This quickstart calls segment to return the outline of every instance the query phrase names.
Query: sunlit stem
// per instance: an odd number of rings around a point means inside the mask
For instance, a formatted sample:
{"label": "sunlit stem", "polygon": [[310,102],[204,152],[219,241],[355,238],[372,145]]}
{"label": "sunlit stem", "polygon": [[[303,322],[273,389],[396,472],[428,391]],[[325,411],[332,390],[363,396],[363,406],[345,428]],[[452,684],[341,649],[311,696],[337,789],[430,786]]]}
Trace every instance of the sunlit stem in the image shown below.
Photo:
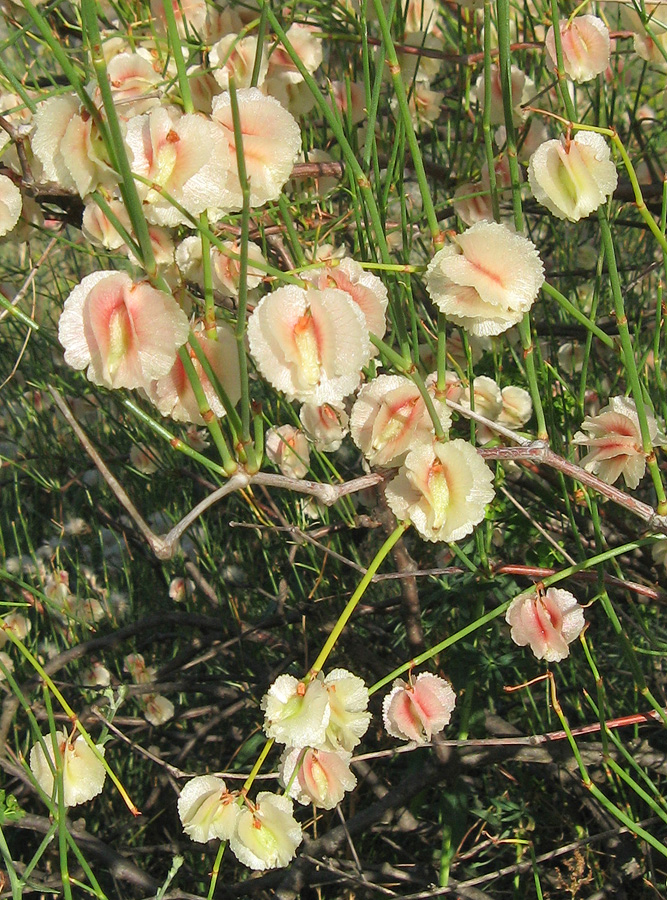
{"label": "sunlit stem", "polygon": [[261,768],[274,743],[274,738],[269,738],[266,742],[262,750],[251,771],[245,781],[241,790],[244,795],[248,792]]}
{"label": "sunlit stem", "polygon": [[209,225],[207,211],[200,214],[200,224],[202,228],[198,231],[201,243],[204,302],[204,329],[206,337],[210,340],[218,340],[213,292],[210,242],[206,233]]}
{"label": "sunlit stem", "polygon": [[213,900],[221,866],[223,856],[227,845],[227,841],[222,841],[219,846],[211,873],[211,879],[207,896],[207,900]]}
{"label": "sunlit stem", "polygon": [[664,232],[657,223],[645,204],[635,169],[620,138],[616,132],[612,129],[611,137],[620,154],[627,172],[634,193],[637,210],[659,244],[664,254],[667,254],[667,239]]}
{"label": "sunlit stem", "polygon": [[517,232],[522,234],[523,228],[523,217],[520,190],[520,176],[517,157],[516,135],[514,125],[512,99],[510,25],[510,0],[497,0],[497,22],[499,53],[499,68],[506,133],[507,156],[511,180],[514,221]]}
{"label": "sunlit stem", "polygon": [[615,349],[616,345],[613,337],[603,331],[589,318],[583,313],[569,300],[553,286],[545,281],[542,286],[543,292],[553,299],[569,314],[581,324],[592,334],[606,346],[611,349]]}
{"label": "sunlit stem", "polygon": [[485,151],[489,178],[493,215],[496,222],[500,222],[500,214],[499,201],[494,160],[494,155],[491,130],[492,83],[491,79],[492,59],[492,36],[491,13],[492,0],[485,0],[484,5],[484,96],[483,129]]}
{"label": "sunlit stem", "polygon": [[139,811],[130,798],[122,784],[98,749],[94,741],[87,730],[80,722],[75,712],[37,659],[19,638],[8,628],[2,628],[4,633],[33,668],[40,678],[49,689],[73,724],[76,723],[77,730],[83,737],[86,743],[104,767],[107,773],[119,792],[123,800],[133,815],[138,815]]}
{"label": "sunlit stem", "polygon": [[162,0],[162,5],[165,15],[169,47],[176,66],[180,93],[185,113],[194,113],[194,108],[186,66],[183,56],[180,37],[178,33],[173,4],[172,0]]}
{"label": "sunlit stem", "polygon": [[229,475],[224,468],[207,457],[195,450],[179,438],[175,436],[159,423],[153,419],[132,401],[126,399],[122,403],[157,435],[169,443],[173,449],[177,450],[221,477]]}
{"label": "sunlit stem", "polygon": [[141,261],[150,279],[156,278],[157,269],[146,220],[130,165],[106,67],[97,17],[98,7],[94,0],[82,0],[81,12],[88,40],[91,57],[107,120],[105,128],[99,128],[113,167],[121,175],[120,190],[141,251]]}
{"label": "sunlit stem", "polygon": [[239,294],[238,300],[237,321],[235,332],[240,372],[241,394],[241,440],[247,454],[249,465],[255,472],[259,466],[252,446],[250,423],[250,401],[248,364],[245,337],[246,333],[248,249],[250,212],[250,187],[245,164],[243,136],[234,76],[230,76],[229,83],[230,100],[233,123],[239,181],[243,198],[240,247]]}
{"label": "sunlit stem", "polygon": [[187,348],[184,346],[179,349],[178,354],[196,399],[199,411],[220,455],[225,474],[230,475],[236,471],[237,465],[228,448],[221,429],[219,421],[211,409],[205,395],[200,379],[188,352]]}
{"label": "sunlit stem", "polygon": [[635,404],[642,438],[643,448],[656,493],[658,515],[667,515],[667,501],[658,463],[655,456],[650,435],[643,394],[636,365],[620,280],[616,263],[615,249],[607,216],[606,207],[601,207],[598,211],[598,216],[607,265],[626,375]]}
{"label": "sunlit stem", "polygon": [[337,641],[380,566],[395,545],[410,526],[410,522],[406,521],[399,524],[383,544],[370,564],[364,576],[345,607],[308,674],[308,680],[314,678],[322,669],[328,657],[334,648]]}
{"label": "sunlit stem", "polygon": [[438,329],[437,338],[437,361],[436,365],[437,369],[437,379],[436,383],[438,391],[444,393],[446,390],[446,371],[447,367],[446,350],[446,327],[447,321],[446,317],[442,312],[438,312],[438,316],[437,325]]}
{"label": "sunlit stem", "polygon": [[551,0],[552,25],[554,34],[554,42],[556,54],[556,75],[559,91],[568,116],[573,123],[577,118],[575,111],[573,102],[569,92],[564,68],[564,64],[560,26],[560,17],[558,0]]}
{"label": "sunlit stem", "polygon": [[441,232],[435,211],[428,183],[418,140],[412,122],[405,86],[385,10],[381,0],[372,0],[382,36],[383,45],[407,141],[414,166],[415,176],[419,185],[423,206],[435,248],[440,249],[444,243],[444,236]]}

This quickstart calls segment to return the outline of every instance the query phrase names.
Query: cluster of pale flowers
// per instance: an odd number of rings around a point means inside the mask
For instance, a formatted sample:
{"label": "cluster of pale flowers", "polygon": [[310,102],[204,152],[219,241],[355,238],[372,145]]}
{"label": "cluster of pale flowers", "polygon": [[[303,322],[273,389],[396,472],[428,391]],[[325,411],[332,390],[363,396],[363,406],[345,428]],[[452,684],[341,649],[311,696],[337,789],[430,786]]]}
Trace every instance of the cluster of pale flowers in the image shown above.
{"label": "cluster of pale flowers", "polygon": [[[332,810],[357,783],[351,768],[352,753],[369,727],[371,716],[367,709],[369,696],[364,680],[344,669],[336,669],[327,674],[303,681],[285,673],[278,677],[262,700],[265,735],[285,747],[279,762],[279,779],[285,794],[262,791],[253,802],[241,791],[229,791],[223,779],[213,775],[197,776],[185,785],[179,798],[178,811],[185,831],[193,841],[204,843],[212,839],[228,840],[230,848],[239,861],[255,870],[286,866],[293,857],[302,839],[301,827],[294,816],[293,802]],[[383,703],[383,716],[387,732],[392,736],[419,744],[428,741],[449,723],[456,699],[450,684],[439,676],[423,673],[406,683],[398,678]]]}
{"label": "cluster of pale flowers", "polygon": [[[174,705],[167,697],[152,691],[138,696],[146,719],[152,725],[159,726],[170,720],[174,714]],[[129,673],[135,684],[141,685],[154,683],[157,669],[153,666],[147,665],[142,654],[134,653],[126,656],[124,660],[124,670]]]}

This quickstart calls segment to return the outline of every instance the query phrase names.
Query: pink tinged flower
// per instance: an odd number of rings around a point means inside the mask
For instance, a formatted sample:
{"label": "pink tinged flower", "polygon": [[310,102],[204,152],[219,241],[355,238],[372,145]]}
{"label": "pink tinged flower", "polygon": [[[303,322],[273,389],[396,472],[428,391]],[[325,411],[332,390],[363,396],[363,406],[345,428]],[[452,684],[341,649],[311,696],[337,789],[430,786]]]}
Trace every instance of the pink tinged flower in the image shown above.
{"label": "pink tinged flower", "polygon": [[264,731],[267,736],[291,747],[323,746],[331,714],[328,692],[321,680],[314,679],[306,685],[293,676],[285,674],[278,677],[262,700],[261,707],[265,714]]}
{"label": "pink tinged flower", "polygon": [[152,683],[155,679],[156,671],[153,666],[147,666],[144,658],[142,654],[135,653],[127,655],[124,659],[124,670],[130,674],[134,682],[138,684]]}
{"label": "pink tinged flower", "polygon": [[250,88],[256,57],[259,51],[261,58],[258,75],[257,86],[261,86],[264,82],[268,68],[267,47],[258,47],[257,37],[251,35],[244,37],[231,33],[221,38],[210,50],[209,59],[213,74],[219,86],[225,91],[229,90],[229,81],[233,76],[237,89]]}
{"label": "pink tinged flower", "polygon": [[[330,287],[344,291],[363,312],[368,330],[372,334],[379,338],[383,337],[386,331],[386,311],[388,303],[387,289],[379,278],[370,272],[366,272],[359,263],[348,257],[344,257],[338,265],[327,267],[321,272],[316,271],[312,274],[316,284],[321,290]],[[374,346],[371,354],[375,356],[379,352]]]}
{"label": "pink tinged flower", "polygon": [[344,751],[337,752],[308,748],[304,751],[297,748],[287,748],[280,759],[280,783],[287,788],[289,784],[288,796],[303,805],[313,804],[324,809],[332,809],[341,801],[346,791],[352,791],[358,781],[350,769],[351,754]]}
{"label": "pink tinged flower", "polygon": [[400,739],[423,743],[430,741],[433,735],[441,732],[449,722],[456,703],[456,696],[450,683],[441,677],[428,673],[422,673],[408,683],[400,679],[395,681],[389,694],[385,696],[383,703],[383,718],[385,727],[389,735]]}
{"label": "pink tinged flower", "polygon": [[326,676],[323,683],[326,689],[329,703],[330,715],[326,730],[326,740],[322,748],[335,751],[352,751],[366,732],[370,723],[371,715],[367,710],[369,699],[368,689],[361,678],[344,669],[334,669]]}
{"label": "pink tinged flower", "polygon": [[126,273],[96,272],[85,277],[72,291],[66,301],[59,323],[59,339],[65,350],[65,361],[75,369],[87,369],[87,378],[96,384],[112,388],[149,388],[151,381],[167,374],[173,365],[178,349],[187,339],[189,328],[187,318],[173,297],[152,287],[146,282],[133,282]]}
{"label": "pink tinged flower", "polygon": [[134,444],[130,449],[129,458],[131,465],[143,474],[148,475],[153,474],[159,469],[159,458],[152,449],[147,448],[144,444],[138,445]]}
{"label": "pink tinged flower", "polygon": [[162,188],[191,215],[197,215],[207,210],[215,217],[230,206],[232,197],[227,188],[231,162],[225,134],[216,124],[200,114],[181,115],[176,109],[160,107],[145,115],[132,117],[127,123],[126,143],[130,152],[133,171],[155,183],[155,189],[138,183],[148,220],[156,224],[170,226],[190,223],[186,215],[180,212],[161,191]]}
{"label": "pink tinged flower", "polygon": [[230,848],[240,862],[252,869],[261,870],[286,866],[290,862],[303,838],[300,826],[292,814],[293,806],[292,801],[286,797],[269,792],[259,792],[252,809],[245,807],[239,814],[235,831],[230,838]]}
{"label": "pink tinged flower", "polygon": [[316,404],[337,403],[354,391],[359,384],[361,368],[370,360],[371,348],[365,318],[359,306],[344,292],[337,289],[314,290],[288,285],[274,291],[262,299],[248,321],[248,335],[250,350],[262,376],[278,390],[284,392],[289,400],[295,399]]}
{"label": "pink tinged flower", "polygon": [[300,411],[300,419],[309,439],[313,442],[316,449],[321,452],[333,452],[339,448],[343,439],[348,432],[349,417],[341,404],[324,404],[320,406],[312,404],[304,404]]}
{"label": "pink tinged flower", "polygon": [[353,126],[366,120],[367,116],[366,101],[366,92],[363,82],[331,81],[330,90],[335,105],[346,121],[349,119]]}
{"label": "pink tinged flower", "polygon": [[[534,91],[534,83],[526,74],[516,67],[511,66],[511,102],[513,110],[513,122],[516,127],[525,119],[527,114],[521,107],[528,103]],[[496,63],[491,68],[491,87],[490,110],[491,124],[501,125],[505,122],[502,87],[499,67]],[[484,75],[479,75],[473,92],[483,112],[485,98]]]}
{"label": "pink tinged flower", "polygon": [[93,662],[89,668],[85,670],[82,679],[83,684],[88,687],[106,687],[110,685],[111,681],[111,673],[104,665],[98,662]]}
{"label": "pink tinged flower", "polygon": [[[635,489],[645,472],[646,460],[636,408],[633,399],[622,397],[613,397],[597,416],[587,416],[582,423],[582,431],[576,432],[573,442],[590,450],[581,460],[581,464],[587,470],[609,484],[614,484],[622,474],[628,488]],[[665,437],[659,430],[655,418],[647,413],[649,436],[653,447],[665,444]]]}
{"label": "pink tinged flower", "polygon": [[[70,807],[87,801],[98,795],[102,790],[106,776],[104,765],[99,757],[104,755],[104,746],[97,744],[97,754],[88,746],[81,735],[72,741],[68,737],[67,732],[63,730],[55,733],[58,751],[56,755],[51,734],[43,735],[43,747],[41,743],[35,744],[30,753],[29,762],[30,768],[39,785],[47,795],[52,796],[54,789],[54,769],[62,767],[63,789],[63,801],[65,806]],[[47,759],[47,753],[51,763]]]}
{"label": "pink tinged flower", "polygon": [[[125,119],[148,112],[152,108],[160,104],[161,97],[156,88],[163,81],[162,77],[154,68],[148,51],[140,49],[136,52],[124,52],[116,55],[107,63],[107,73],[110,83],[115,105],[121,118]],[[96,103],[100,102],[96,94]]]}
{"label": "pink tinged flower", "polygon": [[474,183],[466,182],[457,187],[452,200],[452,204],[456,213],[466,225],[470,226],[482,221],[493,221],[492,203],[489,188],[482,183]]}
{"label": "pink tinged flower", "polygon": [[[183,38],[196,34],[203,35],[207,20],[208,8],[208,0],[172,0],[173,10],[179,35]],[[162,30],[166,31],[166,18],[162,0],[151,0],[150,4],[153,21],[160,26]]]}
{"label": "pink tinged flower", "polygon": [[[433,423],[417,386],[408,377],[397,375],[380,375],[372,381],[364,385],[359,392],[351,413],[350,428],[352,438],[372,466],[388,467],[401,464],[411,447],[418,442],[429,442],[434,432]],[[443,402],[433,400],[442,425],[447,430],[451,421],[449,410]]]}
{"label": "pink tinged flower", "polygon": [[519,322],[532,305],[544,280],[543,266],[536,248],[530,240],[513,232],[504,225],[492,222],[479,222],[462,234],[457,236],[434,256],[428,267],[425,280],[427,289],[435,304],[452,321],[476,336],[487,336],[500,334]]}
{"label": "pink tinged flower", "polygon": [[[322,39],[314,35],[312,27],[295,23],[290,26],[286,33],[287,38],[299,59],[311,76],[321,64],[323,58]],[[297,68],[292,58],[282,44],[277,43],[269,54],[269,77],[279,77],[296,84],[303,82],[303,77]]]}
{"label": "pink tinged flower", "polygon": [[21,193],[19,189],[10,178],[4,175],[0,175],[0,237],[9,233],[15,226],[19,219],[23,205]]}
{"label": "pink tinged flower", "polygon": [[[85,204],[82,223],[82,231],[85,237],[92,243],[110,250],[127,249],[124,239],[119,233],[104,212],[92,200]],[[126,209],[122,201],[117,199],[108,199],[108,205],[115,217],[131,236],[132,226]]]}
{"label": "pink tinged flower", "polygon": [[[237,95],[246,173],[250,184],[250,205],[254,208],[273,200],[277,200],[288,178],[301,147],[301,135],[299,127],[292,115],[273,97],[265,96],[257,87],[238,90]],[[226,202],[229,209],[237,210],[242,207],[243,199],[236,164],[236,147],[230,95],[226,92],[213,100],[212,120],[222,127],[228,147],[228,153],[231,169],[227,186],[228,198]]]}
{"label": "pink tinged flower", "polygon": [[144,716],[149,723],[155,726],[161,725],[173,718],[175,709],[173,703],[167,698],[162,695],[156,694],[147,694],[141,699],[144,707]]}
{"label": "pink tinged flower", "polygon": [[196,776],[185,784],[178,799],[178,813],[185,832],[194,842],[205,843],[212,839],[229,840],[234,833],[239,815],[241,811],[234,794],[228,791],[223,780],[212,775]]}
{"label": "pink tinged flower", "polygon": [[[222,245],[229,251],[229,255],[217,247],[211,247],[211,259],[213,283],[214,288],[225,296],[235,298],[239,297],[240,269],[240,242],[226,241]],[[247,244],[247,255],[248,261],[246,273],[246,282],[248,290],[252,290],[260,285],[265,275],[264,271],[253,266],[253,262],[267,265],[266,260],[259,246],[250,240]]]}
{"label": "pink tinged flower", "polygon": [[183,602],[194,595],[195,591],[195,582],[182,576],[177,576],[172,579],[169,586],[169,597],[176,602]]}
{"label": "pink tinged flower", "polygon": [[610,150],[602,135],[591,132],[578,132],[573,139],[550,140],[541,145],[531,157],[528,172],[531,189],[536,199],[558,218],[576,221],[589,215],[612,195],[617,185],[618,176],[615,165],[610,157]]}
{"label": "pink tinged flower", "polygon": [[559,662],[569,655],[569,644],[579,636],[585,625],[583,610],[571,593],[561,589],[550,588],[544,592],[539,592],[518,597],[513,600],[506,612],[506,620],[511,628],[511,639],[520,646],[529,645],[537,659],[543,659],[549,662]]}
{"label": "pink tinged flower", "polygon": [[430,541],[456,541],[469,534],[484,517],[486,507],[494,497],[493,474],[471,444],[459,439],[443,443],[422,444],[410,451],[398,474],[385,489],[388,504],[398,519],[404,521],[409,519],[423,538]]}
{"label": "pink tinged flower", "polygon": [[513,430],[517,430],[527,423],[532,414],[533,408],[532,400],[528,391],[518,386],[507,386],[501,391],[502,401],[502,409],[498,417],[498,422]]}
{"label": "pink tinged flower", "polygon": [[[602,20],[591,15],[576,16],[569,26],[567,20],[559,21],[565,74],[576,82],[585,82],[604,72],[609,65],[610,51],[610,37],[608,29]],[[546,47],[551,68],[555,69],[557,64],[554,29],[552,24],[546,35]]]}
{"label": "pink tinged flower", "polygon": [[[493,378],[486,376],[477,376],[473,382],[473,389],[474,411],[492,421],[496,421],[499,417],[503,408],[502,394],[500,388]],[[477,438],[480,444],[485,444],[492,440],[495,435],[494,431],[482,423],[475,423]],[[470,392],[465,392],[460,402],[464,408],[471,409]]]}
{"label": "pink tinged flower", "polygon": [[[203,424],[204,420],[200,412],[195,395],[180,358],[176,356],[170,371],[155,381],[147,392],[151,400],[162,414],[180,422]],[[236,405],[241,396],[240,373],[236,340],[231,326],[223,323],[216,327],[217,340],[210,339],[205,336],[201,327],[195,329],[196,336],[205,356],[225,391],[232,405]],[[191,347],[187,343],[186,348],[203,389],[210,408],[218,418],[226,416],[225,408]]]}
{"label": "pink tinged flower", "polygon": [[275,464],[284,476],[298,479],[306,478],[310,462],[310,450],[307,437],[304,432],[292,425],[284,425],[269,429],[266,434],[265,445],[266,454],[269,460]]}
{"label": "pink tinged flower", "polygon": [[6,631],[10,631],[17,638],[21,641],[24,641],[31,630],[32,625],[29,619],[22,614],[17,612],[12,612],[2,618],[2,626],[3,636]]}

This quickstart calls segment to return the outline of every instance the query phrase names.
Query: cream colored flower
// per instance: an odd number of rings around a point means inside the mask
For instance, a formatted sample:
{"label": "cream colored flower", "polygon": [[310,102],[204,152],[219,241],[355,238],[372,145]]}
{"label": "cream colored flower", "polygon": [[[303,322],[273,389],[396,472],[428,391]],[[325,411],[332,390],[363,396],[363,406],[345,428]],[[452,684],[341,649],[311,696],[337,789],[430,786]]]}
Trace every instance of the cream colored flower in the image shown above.
{"label": "cream colored flower", "polygon": [[[238,34],[230,33],[221,38],[210,50],[209,59],[215,79],[220,87],[225,91],[229,90],[229,83],[230,77],[234,78],[237,89],[250,88],[256,58],[258,51],[258,41],[256,36],[250,35],[241,38]],[[268,69],[267,47],[260,47],[261,58],[256,85],[262,86]]]}
{"label": "cream colored flower", "polygon": [[579,132],[571,139],[551,140],[541,145],[531,157],[528,172],[531,189],[536,199],[557,217],[575,222],[593,212],[612,195],[617,185],[618,178],[616,168],[610,156],[610,150],[602,135],[591,132]]}
{"label": "cream colored flower", "polygon": [[323,748],[338,751],[352,751],[366,732],[370,723],[371,715],[367,710],[369,699],[368,690],[363,679],[342,668],[332,670],[324,679],[323,684],[327,691],[330,715],[326,728],[326,737]]}
{"label": "cream colored flower", "polygon": [[20,217],[23,203],[21,193],[19,189],[10,178],[4,175],[0,175],[0,237],[9,233],[16,225]]}
{"label": "cream colored flower", "polygon": [[304,750],[287,747],[280,760],[280,782],[284,787],[292,783],[287,795],[303,805],[313,804],[318,807],[332,810],[342,799],[346,791],[350,791],[356,786],[357,780],[350,768],[351,753],[344,751],[337,752],[308,748]]}
{"label": "cream colored flower", "polygon": [[262,376],[291,400],[295,399],[315,404],[338,403],[359,385],[361,368],[370,360],[371,348],[365,318],[359,306],[344,292],[337,289],[314,290],[288,285],[271,292],[261,300],[248,321],[248,339],[251,353]]}
{"label": "cream colored flower", "polygon": [[[255,208],[279,197],[283,187],[290,175],[301,146],[301,135],[299,127],[292,115],[273,97],[266,96],[255,87],[237,90],[237,97],[246,172],[250,186],[250,206]],[[226,92],[213,99],[212,120],[222,127],[227,143],[231,169],[227,185],[229,210],[242,208],[243,199],[236,164],[236,147],[230,95]]]}
{"label": "cream colored flower", "polygon": [[[161,414],[177,421],[204,424],[195,395],[181,359],[177,356],[169,372],[162,377],[155,380],[146,392]],[[223,388],[233,407],[241,397],[240,372],[236,339],[232,327],[221,322],[216,328],[217,340],[205,336],[202,323],[195,327],[195,333],[205,356]],[[210,409],[219,419],[226,415],[225,408],[189,343],[185,346],[198,376]]]}
{"label": "cream colored flower", "polygon": [[423,538],[430,541],[456,541],[469,534],[484,517],[486,507],[494,497],[493,473],[469,443],[459,439],[453,441],[418,445],[408,453],[404,464],[386,489],[387,503],[400,521],[409,519]]}
{"label": "cream colored flower", "polygon": [[286,866],[290,862],[303,838],[300,826],[293,816],[293,804],[289,798],[268,792],[260,792],[251,808],[242,809],[237,820],[236,829],[230,838],[230,848],[240,862],[252,869],[261,870]]}
{"label": "cream colored flower", "polygon": [[[66,730],[55,732],[58,751],[57,757],[54,748],[51,733],[42,737],[44,748],[41,743],[35,744],[30,752],[29,765],[38,783],[47,795],[52,796],[54,789],[54,774],[53,769],[62,767],[63,788],[63,802],[67,808],[90,800],[101,792],[106,778],[106,772],[102,762],[80,735],[73,740],[69,739]],[[104,756],[104,746],[96,745],[99,755]],[[51,763],[47,759],[47,753]]]}
{"label": "cream colored flower", "polygon": [[93,383],[112,388],[149,388],[151,381],[168,373],[176,358],[177,350],[187,339],[189,329],[187,318],[173,297],[152,287],[146,282],[133,282],[126,273],[102,271],[86,276],[72,291],[66,301],[59,322],[58,337],[65,350],[65,361],[75,369],[87,369],[87,376]]}
{"label": "cream colored flower", "polygon": [[[473,382],[474,411],[492,421],[498,420],[503,408],[503,400],[501,390],[495,380],[487,376],[476,376]],[[482,423],[476,422],[475,426],[477,439],[480,444],[486,444],[494,438],[495,432],[490,428]],[[461,398],[460,405],[468,409],[472,408],[469,390],[466,390]]]}
{"label": "cream colored flower", "polygon": [[0,662],[5,669],[0,668],[0,682],[6,680],[6,674],[4,670],[6,670],[6,672],[11,674],[14,670],[14,664],[10,656],[4,651],[0,651]]}
{"label": "cream colored flower", "polygon": [[[322,270],[311,271],[307,276],[319,289],[334,288],[344,291],[363,312],[368,330],[372,334],[379,338],[383,337],[386,331],[386,311],[388,303],[387,289],[377,276],[364,270],[358,262],[345,256],[336,266],[327,266]],[[379,352],[374,346],[371,354],[375,356]]]}
{"label": "cream colored flower", "polygon": [[143,696],[141,700],[143,708],[144,716],[149,723],[155,726],[161,725],[173,718],[175,709],[173,703],[161,694],[150,693]]}
{"label": "cream colored flower", "polygon": [[433,735],[441,732],[449,722],[456,703],[456,696],[450,683],[442,678],[433,674],[423,672],[407,683],[400,679],[396,679],[389,694],[385,696],[383,703],[383,718],[385,727],[389,735],[401,739],[423,743],[430,740]]}
{"label": "cream colored flower", "polygon": [[[605,71],[609,64],[610,50],[610,38],[608,28],[600,18],[591,15],[575,16],[568,27],[568,19],[561,19],[559,23],[561,38],[564,70],[567,76],[576,82],[586,82]],[[555,68],[557,64],[554,30],[553,24],[546,34],[546,47],[551,68]]]}
{"label": "cream colored flower", "polygon": [[518,597],[513,600],[506,612],[506,620],[511,628],[511,639],[520,646],[529,645],[537,659],[543,659],[549,662],[559,662],[569,655],[569,644],[579,636],[585,625],[583,610],[572,593],[561,589],[550,588],[544,592],[538,592]]}
{"label": "cream colored flower", "polygon": [[[529,102],[535,90],[535,86],[531,79],[522,71],[515,66],[511,66],[511,98],[514,126],[518,125],[525,119],[527,114],[521,107]],[[491,85],[490,110],[491,124],[502,125],[505,121],[502,87],[499,66],[494,63],[491,67]],[[473,92],[483,113],[484,108],[485,94],[483,74],[478,77]]]}
{"label": "cream colored flower", "polygon": [[[583,431],[576,432],[573,443],[589,448],[589,452],[580,460],[585,469],[609,484],[614,484],[622,474],[628,488],[635,489],[645,472],[646,460],[636,408],[633,400],[625,397],[612,397],[607,405],[595,416],[587,416],[582,424]],[[658,429],[658,425],[654,417],[647,413],[647,419],[650,439],[653,446],[659,446],[665,443],[665,437]]]}
{"label": "cream colored flower", "polygon": [[283,475],[297,479],[302,479],[307,475],[310,462],[310,450],[308,440],[304,432],[294,426],[288,424],[267,430],[265,441],[265,449],[268,459],[278,467]]}
{"label": "cream colored flower", "polygon": [[290,675],[285,674],[278,677],[261,700],[261,707],[265,713],[264,730],[266,736],[291,747],[301,748],[309,746],[321,746],[325,743],[326,732],[331,714],[328,692],[320,679],[311,680],[307,685]]}
{"label": "cream colored flower", "polygon": [[341,404],[324,404],[320,406],[312,404],[304,404],[300,411],[300,419],[309,439],[313,442],[316,449],[322,452],[333,452],[339,448],[343,439],[348,432],[349,417]]}
{"label": "cream colored flower", "polygon": [[145,115],[132,117],[127,123],[126,143],[130,152],[133,171],[155,184],[155,189],[139,182],[137,188],[143,200],[147,219],[153,223],[166,226],[190,224],[190,220],[164,195],[162,189],[191,215],[197,215],[209,209],[214,218],[233,206],[234,197],[228,188],[228,178],[233,165],[225,132],[214,122],[199,113],[182,115],[174,108],[160,107]]}
{"label": "cream colored flower", "polygon": [[492,222],[479,222],[460,235],[454,237],[451,242],[438,252],[429,264],[426,275],[426,287],[435,304],[452,321],[477,336],[498,335],[519,322],[532,305],[544,280],[544,270],[536,248],[530,240],[509,230],[506,226]]}
{"label": "cream colored flower", "polygon": [[[401,464],[411,447],[418,443],[429,442],[434,432],[433,423],[417,386],[407,377],[399,375],[381,375],[364,385],[359,392],[351,413],[350,430],[352,438],[367,458],[371,466],[389,467]],[[434,399],[434,404],[442,426],[447,431],[452,420],[449,411],[444,403]]]}
{"label": "cream colored flower", "polygon": [[241,811],[234,794],[229,792],[223,779],[210,775],[196,776],[185,784],[178,799],[178,813],[185,832],[194,842],[205,843],[212,839],[229,840],[234,833],[239,815]]}
{"label": "cream colored flower", "polygon": [[527,423],[532,414],[533,408],[532,400],[529,392],[518,386],[507,386],[501,391],[502,401],[502,409],[496,421],[513,430],[517,430]]}

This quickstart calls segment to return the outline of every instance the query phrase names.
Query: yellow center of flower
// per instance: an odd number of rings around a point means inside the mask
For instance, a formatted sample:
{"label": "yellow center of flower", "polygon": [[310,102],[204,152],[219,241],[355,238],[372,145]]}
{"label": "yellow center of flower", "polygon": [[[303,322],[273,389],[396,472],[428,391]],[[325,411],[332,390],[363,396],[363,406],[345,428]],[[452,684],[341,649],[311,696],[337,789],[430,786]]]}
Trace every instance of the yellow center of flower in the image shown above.
{"label": "yellow center of flower", "polygon": [[447,473],[445,467],[439,462],[435,462],[431,467],[427,481],[430,504],[432,509],[433,517],[433,528],[438,529],[442,527],[446,520],[449,502],[449,497],[450,493],[447,478]]}
{"label": "yellow center of flower", "polygon": [[121,306],[112,312],[109,323],[109,350],[107,364],[110,378],[113,379],[125,355],[131,347],[132,341],[132,332],[130,320],[125,306]]}
{"label": "yellow center of flower", "polygon": [[299,356],[299,366],[304,383],[313,386],[319,383],[321,375],[321,362],[316,331],[311,311],[309,309],[297,322],[294,328],[294,340]]}

